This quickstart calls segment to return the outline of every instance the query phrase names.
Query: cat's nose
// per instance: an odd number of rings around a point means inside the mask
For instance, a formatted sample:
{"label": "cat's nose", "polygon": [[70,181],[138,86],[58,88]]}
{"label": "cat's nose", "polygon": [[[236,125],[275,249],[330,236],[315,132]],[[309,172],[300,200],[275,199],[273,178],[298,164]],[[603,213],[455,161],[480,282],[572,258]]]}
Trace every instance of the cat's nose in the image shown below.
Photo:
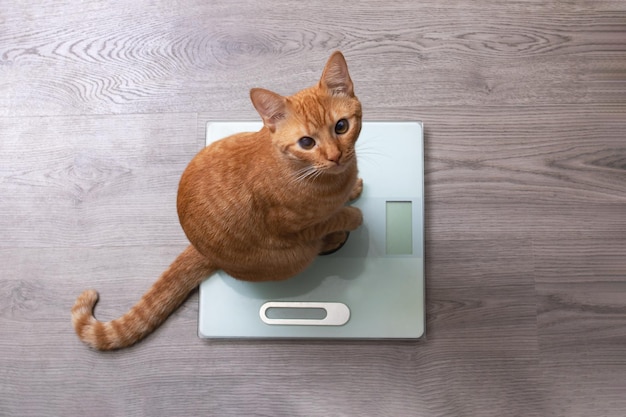
{"label": "cat's nose", "polygon": [[331,152],[327,155],[327,159],[339,165],[339,163],[342,153],[338,148],[335,152]]}

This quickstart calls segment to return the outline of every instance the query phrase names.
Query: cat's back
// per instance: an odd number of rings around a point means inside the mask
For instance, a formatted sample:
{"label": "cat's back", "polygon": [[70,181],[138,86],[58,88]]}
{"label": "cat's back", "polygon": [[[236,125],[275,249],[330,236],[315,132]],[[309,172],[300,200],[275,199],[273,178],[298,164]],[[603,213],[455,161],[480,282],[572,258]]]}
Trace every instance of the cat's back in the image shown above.
{"label": "cat's back", "polygon": [[192,160],[182,175],[179,185],[177,204],[179,219],[185,233],[192,244],[203,254],[215,260],[223,260],[240,252],[240,246],[258,245],[271,234],[272,230],[268,229],[265,219],[267,212],[267,190],[278,189],[271,183],[276,178],[270,140],[262,131],[252,133],[241,133],[216,141],[199,152]]}
{"label": "cat's back", "polygon": [[262,131],[236,134],[217,141],[202,149],[191,161],[182,176],[179,185],[177,203],[179,218],[184,229],[189,229],[201,226],[205,228],[212,227],[217,230],[228,225],[206,223],[223,222],[233,217],[235,207],[239,216],[247,216],[252,210],[251,205],[254,199],[254,186],[261,174],[259,167],[267,164],[267,152],[269,138]]}
{"label": "cat's back", "polygon": [[182,193],[183,198],[188,194],[196,194],[200,191],[207,198],[213,189],[219,193],[225,192],[229,194],[240,188],[242,184],[250,183],[249,178],[255,176],[259,163],[267,163],[267,145],[268,140],[262,132],[246,132],[236,134],[214,142],[199,152],[191,161],[182,176],[179,186],[179,197]]}

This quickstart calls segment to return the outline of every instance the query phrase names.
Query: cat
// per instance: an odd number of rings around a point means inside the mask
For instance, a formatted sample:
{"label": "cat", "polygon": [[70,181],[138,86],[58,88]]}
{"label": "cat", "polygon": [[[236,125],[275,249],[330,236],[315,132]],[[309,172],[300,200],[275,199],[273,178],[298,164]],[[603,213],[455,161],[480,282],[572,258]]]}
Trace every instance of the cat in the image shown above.
{"label": "cat", "polygon": [[219,269],[238,279],[250,281],[284,280],[294,276],[308,267],[317,255],[335,251],[345,243],[350,232],[362,225],[362,212],[346,204],[361,195],[363,184],[358,175],[355,145],[361,129],[362,107],[355,94],[344,56],[338,51],[331,55],[317,84],[288,97],[257,87],[250,91],[251,102],[263,120],[263,127],[259,132],[235,134],[207,146],[194,157],[185,170],[179,183],[177,209],[181,225],[191,244],[186,248],[135,305],[121,317],[108,322],[99,322],[92,313],[99,296],[95,290],[86,290],[77,299],[72,309],[72,322],[78,337],[89,346],[101,350],[111,350],[131,346],[152,332],[174,311],[203,280]]}

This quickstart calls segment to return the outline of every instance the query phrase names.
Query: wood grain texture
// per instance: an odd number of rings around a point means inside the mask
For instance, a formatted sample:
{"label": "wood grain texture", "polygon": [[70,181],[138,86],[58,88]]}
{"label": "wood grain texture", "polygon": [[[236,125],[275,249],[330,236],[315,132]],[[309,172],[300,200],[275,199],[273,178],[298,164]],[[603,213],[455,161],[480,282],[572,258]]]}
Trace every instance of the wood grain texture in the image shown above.
{"label": "wood grain texture", "polygon": [[37,117],[21,119],[0,118],[3,128],[0,132],[0,221],[6,230],[0,246],[47,246],[120,245],[144,244],[148,242],[172,244],[171,236],[179,236],[178,242],[186,242],[178,225],[175,206],[177,185],[183,169],[199,148],[195,138],[196,115],[190,114],[167,114],[163,115],[137,115],[110,117]]}
{"label": "wood grain texture", "polygon": [[[166,416],[189,415],[242,416],[624,416],[626,384],[626,79],[626,2],[615,0],[483,0],[360,2],[346,6],[324,2],[179,1],[86,2],[46,1],[4,2],[0,8],[0,416]],[[344,50],[367,120],[419,119],[425,121],[426,203],[427,338],[422,342],[264,341],[202,341],[196,337],[198,302],[196,293],[154,334],[128,350],[103,354],[86,349],[73,334],[69,311],[76,296],[90,286],[102,294],[95,314],[106,321],[128,309],[187,244],[175,212],[176,185],[185,166],[202,145],[207,120],[258,119],[247,97],[250,87],[264,87],[288,94],[315,82],[331,50]]]}
{"label": "wood grain texture", "polygon": [[[83,415],[162,415],[207,413],[217,415],[413,415],[421,411],[427,415],[448,415],[473,410],[497,417],[512,401],[527,401],[527,415],[541,415],[542,400],[538,394],[537,349],[534,287],[526,275],[527,265],[511,269],[524,283],[510,289],[501,285],[429,290],[429,339],[424,343],[388,342],[363,343],[330,341],[272,342],[203,342],[194,336],[197,324],[197,295],[193,296],[165,325],[141,344],[124,351],[104,354],[86,349],[72,333],[68,309],[77,293],[87,286],[95,286],[103,295],[95,313],[105,320],[128,308],[182,247],[134,246],[121,248],[21,248],[0,250],[0,265],[13,264],[13,271],[1,270],[3,278],[0,304],[6,307],[0,316],[0,368],[5,370],[3,403],[9,415]],[[479,259],[486,264],[498,264],[487,252]],[[14,350],[16,341],[29,349]],[[509,252],[518,250],[519,245],[511,245]]]}
{"label": "wood grain texture", "polygon": [[[624,38],[626,27],[626,7],[610,12],[577,10],[566,6],[556,11],[540,2],[520,3],[512,9],[508,2],[458,2],[446,6],[404,1],[386,4],[384,20],[378,4],[366,1],[353,5],[347,14],[318,0],[301,4],[297,13],[279,1],[255,2],[237,1],[212,3],[191,1],[174,6],[167,2],[137,1],[121,10],[121,4],[95,3],[87,9],[77,8],[72,1],[15,3],[3,7],[3,30],[0,34],[0,69],[3,81],[0,85],[0,116],[215,111],[214,116],[251,114],[246,92],[252,87],[264,86],[290,94],[315,81],[329,50],[340,49],[347,53],[360,96],[376,99],[379,106],[446,105],[479,105],[579,103],[586,104],[625,103],[626,91],[622,78],[626,68]],[[278,58],[287,71],[272,71]]]}
{"label": "wood grain texture", "polygon": [[623,234],[620,238],[591,238],[580,240],[538,238],[533,246],[537,256],[536,270],[538,303],[538,329],[540,337],[540,354],[543,377],[548,384],[552,407],[563,415],[581,416],[586,415],[617,415],[617,409],[626,410],[626,400],[623,395],[626,390],[626,357],[624,350],[626,338],[626,240]]}

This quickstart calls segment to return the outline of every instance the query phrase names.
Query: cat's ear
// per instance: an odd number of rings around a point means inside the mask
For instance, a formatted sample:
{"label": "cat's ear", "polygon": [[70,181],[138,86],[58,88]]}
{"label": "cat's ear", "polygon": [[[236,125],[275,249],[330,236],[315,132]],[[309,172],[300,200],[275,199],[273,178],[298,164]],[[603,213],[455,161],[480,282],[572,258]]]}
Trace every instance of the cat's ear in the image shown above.
{"label": "cat's ear", "polygon": [[342,53],[336,50],[330,57],[324,69],[320,82],[320,86],[328,91],[332,95],[346,95],[350,97],[354,97],[353,84],[349,74],[347,64]]}
{"label": "cat's ear", "polygon": [[271,91],[259,88],[253,88],[250,92],[250,98],[255,108],[262,118],[265,125],[267,127],[273,132],[275,131],[277,123],[286,118],[287,108],[287,102],[284,97]]}

